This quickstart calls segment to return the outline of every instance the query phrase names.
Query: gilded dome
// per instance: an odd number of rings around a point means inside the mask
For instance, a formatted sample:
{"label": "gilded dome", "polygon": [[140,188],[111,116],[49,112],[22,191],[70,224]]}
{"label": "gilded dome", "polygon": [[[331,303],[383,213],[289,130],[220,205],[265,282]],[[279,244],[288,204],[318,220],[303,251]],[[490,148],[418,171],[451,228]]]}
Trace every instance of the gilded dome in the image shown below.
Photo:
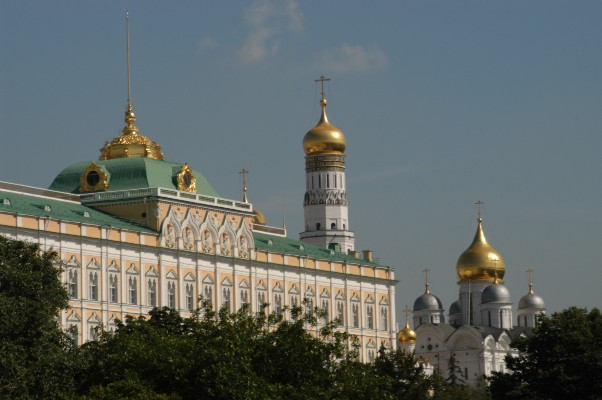
{"label": "gilded dome", "polygon": [[98,160],[106,160],[118,158],[135,157],[144,157],[159,160],[163,160],[163,155],[160,146],[149,138],[138,133],[139,129],[134,125],[136,118],[131,103],[129,103],[125,114],[126,126],[122,129],[123,134],[115,138],[110,142],[106,143],[101,150],[101,154]]}
{"label": "gilded dome", "polygon": [[416,341],[416,335],[415,331],[411,328],[407,322],[406,321],[406,325],[403,329],[399,331],[398,336],[398,341],[401,343],[415,343]]}
{"label": "gilded dome", "polygon": [[304,137],[303,142],[303,147],[306,155],[329,153],[344,153],[346,146],[346,141],[342,131],[329,123],[326,113],[326,99],[322,98],[320,102],[322,110],[320,120],[316,126],[308,131]]}
{"label": "gilded dome", "polygon": [[505,273],[505,264],[501,255],[497,250],[490,246],[485,237],[482,227],[482,219],[479,218],[476,233],[472,243],[460,256],[457,262],[456,267],[457,272],[460,282],[477,281],[494,282],[494,276],[497,274],[498,279],[502,279]]}
{"label": "gilded dome", "polygon": [[266,223],[266,218],[264,214],[260,211],[256,209],[254,211],[255,216],[254,214],[253,222],[254,224],[265,225]]}

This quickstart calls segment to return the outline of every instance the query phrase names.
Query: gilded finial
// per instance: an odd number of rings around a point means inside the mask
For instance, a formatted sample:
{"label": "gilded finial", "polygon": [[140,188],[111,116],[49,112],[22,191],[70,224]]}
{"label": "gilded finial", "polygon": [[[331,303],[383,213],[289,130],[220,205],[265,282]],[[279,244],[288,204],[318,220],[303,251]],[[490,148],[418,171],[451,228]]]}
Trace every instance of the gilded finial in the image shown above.
{"label": "gilded finial", "polygon": [[532,273],[535,271],[531,268],[530,267],[527,271],[529,274],[529,294],[534,294],[533,286],[532,275]]}
{"label": "gilded finial", "polygon": [[430,269],[426,268],[422,271],[425,272],[425,294],[429,294],[430,293],[430,289],[428,279],[428,274],[430,271]]}
{"label": "gilded finial", "polygon": [[482,201],[478,200],[475,204],[477,205],[478,217],[478,221],[481,222],[482,222],[481,211],[481,207],[484,203]]}
{"label": "gilded finial", "polygon": [[244,168],[238,173],[242,175],[243,183],[243,201],[244,203],[248,203],[247,193],[246,178],[247,174],[251,171],[249,171]]}
{"label": "gilded finial", "polygon": [[489,258],[491,259],[491,260],[494,264],[494,279],[493,283],[495,284],[498,284],[499,282],[498,281],[497,264],[498,258],[494,256]]}
{"label": "gilded finial", "polygon": [[321,120],[328,122],[328,121],[325,110],[327,105],[327,101],[325,97],[325,82],[330,81],[330,78],[327,78],[323,75],[321,75],[320,78],[315,80],[315,82],[321,82],[321,98],[320,103],[322,111],[322,116]]}
{"label": "gilded finial", "polygon": [[127,108],[125,114],[125,121],[126,125],[122,131],[124,135],[131,134],[136,134],[139,130],[134,124],[136,120],[131,100],[131,78],[130,73],[131,69],[130,65],[130,43],[129,20],[129,13],[126,9],[126,42],[127,64]]}
{"label": "gilded finial", "polygon": [[406,303],[405,308],[405,327],[409,327],[409,307]]}

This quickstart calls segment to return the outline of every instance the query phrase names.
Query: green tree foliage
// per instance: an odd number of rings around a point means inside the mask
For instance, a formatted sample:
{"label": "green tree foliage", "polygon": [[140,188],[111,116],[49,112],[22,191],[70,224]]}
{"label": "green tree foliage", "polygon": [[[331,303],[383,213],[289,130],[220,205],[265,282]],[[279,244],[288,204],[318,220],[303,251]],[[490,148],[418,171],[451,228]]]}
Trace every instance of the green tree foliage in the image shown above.
{"label": "green tree foliage", "polygon": [[60,393],[73,387],[73,376],[77,366],[77,348],[71,339],[60,329],[57,318],[59,311],[66,308],[68,304],[68,294],[59,281],[60,271],[57,255],[53,252],[41,252],[38,245],[23,242],[0,236],[0,398],[21,399],[40,399],[57,398]]}
{"label": "green tree foliage", "polygon": [[518,339],[512,344],[520,351],[517,358],[507,357],[506,361],[508,368],[513,372],[508,374],[496,373],[491,380],[491,391],[494,399],[570,399],[602,399],[602,316],[596,307],[589,312],[585,309],[572,307],[561,312],[555,313],[551,316],[541,316],[532,336]]}

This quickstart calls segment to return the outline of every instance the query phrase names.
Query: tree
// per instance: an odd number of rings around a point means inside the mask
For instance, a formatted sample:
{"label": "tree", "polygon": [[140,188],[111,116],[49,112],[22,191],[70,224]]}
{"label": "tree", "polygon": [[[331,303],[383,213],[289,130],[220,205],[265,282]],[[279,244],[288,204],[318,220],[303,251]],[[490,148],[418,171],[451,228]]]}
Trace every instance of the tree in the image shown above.
{"label": "tree", "polygon": [[57,398],[61,392],[68,392],[74,387],[73,376],[77,368],[78,354],[77,347],[71,338],[60,329],[57,318],[59,312],[68,306],[68,295],[66,289],[60,283],[60,264],[57,254],[53,252],[42,252],[37,244],[28,243],[0,236],[0,398],[22,399],[37,398]]}
{"label": "tree", "polygon": [[551,316],[540,316],[531,336],[518,339],[512,343],[519,351],[518,357],[506,357],[507,367],[513,372],[508,374],[495,373],[491,380],[491,391],[494,399],[516,399],[520,398],[543,399],[565,399],[569,398],[588,399],[602,399],[602,316],[596,307],[589,312],[582,308],[571,307],[561,312],[555,313]]}

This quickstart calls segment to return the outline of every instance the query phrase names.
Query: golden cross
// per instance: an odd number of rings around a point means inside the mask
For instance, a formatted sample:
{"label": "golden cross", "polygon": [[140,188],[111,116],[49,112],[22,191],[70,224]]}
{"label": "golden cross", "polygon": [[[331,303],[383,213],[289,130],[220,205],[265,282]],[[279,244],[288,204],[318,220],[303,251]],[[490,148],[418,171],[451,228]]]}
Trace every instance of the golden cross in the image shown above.
{"label": "golden cross", "polygon": [[323,75],[321,75],[320,78],[315,80],[315,82],[321,82],[321,93],[322,99],[325,99],[324,84],[326,81],[330,81],[330,78],[327,78]]}
{"label": "golden cross", "polygon": [[238,173],[242,175],[243,181],[243,202],[248,203],[247,193],[246,178],[247,174],[251,171],[249,171],[244,168]]}
{"label": "golden cross", "polygon": [[405,309],[406,321],[406,325],[408,325],[409,313],[409,308],[407,304],[406,303]]}
{"label": "golden cross", "polygon": [[481,220],[481,207],[484,203],[480,200],[475,203],[477,205],[478,213],[478,219]]}

